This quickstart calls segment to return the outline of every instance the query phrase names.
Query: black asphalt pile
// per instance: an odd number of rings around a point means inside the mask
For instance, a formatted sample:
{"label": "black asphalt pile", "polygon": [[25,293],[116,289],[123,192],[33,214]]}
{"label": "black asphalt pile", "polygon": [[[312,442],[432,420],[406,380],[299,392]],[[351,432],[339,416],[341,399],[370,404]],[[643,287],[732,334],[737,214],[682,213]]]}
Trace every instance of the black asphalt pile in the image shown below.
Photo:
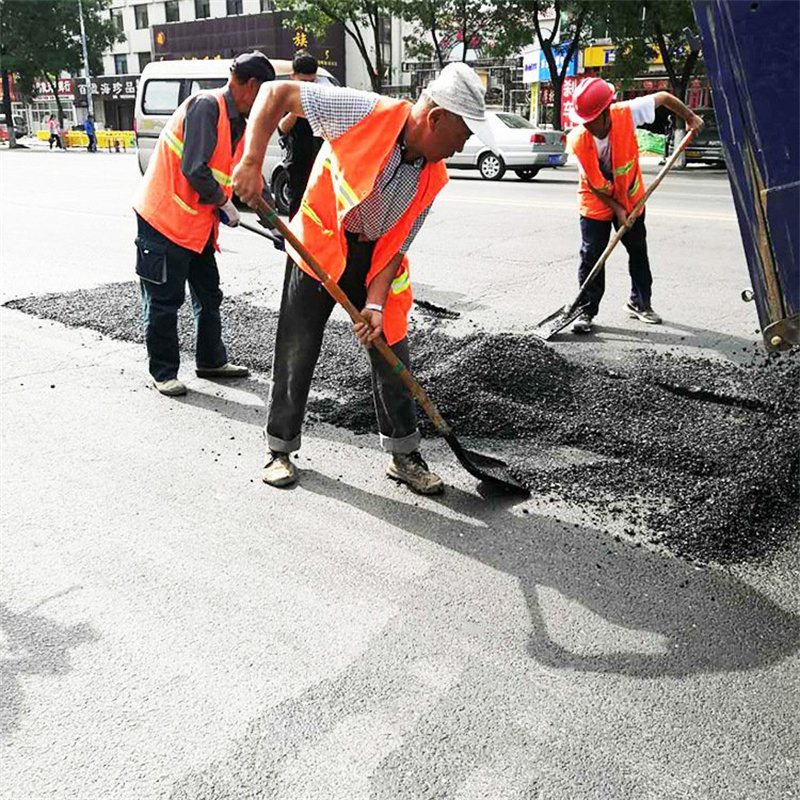
{"label": "black asphalt pile", "polygon": [[[690,560],[726,562],[763,557],[798,531],[800,355],[759,356],[745,366],[672,354],[657,356],[647,350],[613,371],[600,364],[571,362],[533,336],[479,333],[453,338],[429,320],[412,330],[413,370],[465,445],[479,438],[479,448],[503,456],[534,495],[578,505],[601,528],[616,520],[618,528],[638,540],[646,539]],[[309,403],[309,417],[362,433],[375,430],[367,357],[356,343],[348,323],[330,323],[313,385],[320,394]],[[142,341],[138,288],[132,283],[64,294],[25,298],[5,305],[72,326],[87,327],[117,338]],[[225,339],[232,357],[259,373],[270,374],[277,314],[238,297],[224,301]],[[599,456],[578,464],[542,468],[542,452],[567,446]],[[191,343],[191,316],[187,309],[181,316],[181,341]],[[425,418],[420,423],[428,434],[433,430]]]}

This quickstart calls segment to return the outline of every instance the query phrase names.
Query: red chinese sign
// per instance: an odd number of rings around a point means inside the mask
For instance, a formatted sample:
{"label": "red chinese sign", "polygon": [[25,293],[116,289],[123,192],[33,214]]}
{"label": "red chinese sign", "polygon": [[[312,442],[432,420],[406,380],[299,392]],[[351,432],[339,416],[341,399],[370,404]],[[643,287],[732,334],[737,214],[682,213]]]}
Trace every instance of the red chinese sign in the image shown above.
{"label": "red chinese sign", "polygon": [[565,77],[562,86],[561,121],[562,129],[574,126],[569,116],[574,106],[573,97],[578,84],[582,80],[582,76],[573,76],[569,77]]}

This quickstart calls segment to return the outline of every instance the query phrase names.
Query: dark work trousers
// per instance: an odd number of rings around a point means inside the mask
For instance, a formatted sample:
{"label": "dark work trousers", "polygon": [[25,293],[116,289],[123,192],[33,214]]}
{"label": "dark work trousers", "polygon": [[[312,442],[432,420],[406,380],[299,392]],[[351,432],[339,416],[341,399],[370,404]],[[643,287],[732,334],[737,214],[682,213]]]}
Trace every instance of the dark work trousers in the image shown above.
{"label": "dark work trousers", "polygon": [[[335,303],[320,282],[297,267],[288,258],[276,337],[266,433],[267,446],[272,452],[288,453],[299,449],[301,444],[301,428],[314,369],[319,357],[325,327]],[[395,453],[409,453],[418,449],[420,438],[417,428],[416,409],[410,394],[374,348],[367,349],[371,363],[373,392],[381,444],[384,450]],[[366,300],[366,277],[369,271],[374,242],[358,242],[356,235],[347,234],[348,252],[346,268],[338,284],[357,309],[362,309]],[[405,338],[391,347],[403,364],[409,365],[409,341]]]}
{"label": "dark work trousers", "polygon": [[[623,237],[621,242],[628,252],[631,283],[630,302],[640,310],[649,309],[651,301],[652,278],[647,250],[645,219],[645,212],[642,212],[630,230]],[[580,221],[582,240],[578,278],[581,286],[602,254],[610,239],[612,222],[593,219],[581,216]],[[587,288],[582,301],[587,302],[589,315],[596,316],[605,290],[605,276],[607,263]],[[614,219],[613,226],[615,230],[619,228],[619,223]]]}
{"label": "dark work trousers", "polygon": [[178,311],[185,299],[185,285],[189,283],[196,331],[196,364],[198,368],[216,368],[228,362],[226,350],[221,338],[220,306],[223,298],[213,245],[210,237],[203,251],[199,253],[177,245],[137,215],[138,226],[136,271],[140,278],[143,307],[143,321],[145,340],[148,352],[150,373],[157,382],[177,378],[180,358],[177,324]]}

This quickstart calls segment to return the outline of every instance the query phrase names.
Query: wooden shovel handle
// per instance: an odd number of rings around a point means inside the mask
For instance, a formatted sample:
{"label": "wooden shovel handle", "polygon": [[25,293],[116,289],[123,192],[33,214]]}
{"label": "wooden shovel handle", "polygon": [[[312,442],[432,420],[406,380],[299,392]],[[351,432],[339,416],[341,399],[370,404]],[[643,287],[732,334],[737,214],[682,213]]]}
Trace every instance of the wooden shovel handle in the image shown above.
{"label": "wooden shovel handle", "polygon": [[[311,268],[324,287],[337,303],[343,307],[354,323],[368,322],[337,284],[280,218],[275,209],[260,196],[257,209],[259,216],[282,234],[286,240]],[[394,372],[400,379],[431,420],[438,431],[444,436],[450,435],[452,430],[421,386],[382,337],[372,343]]]}

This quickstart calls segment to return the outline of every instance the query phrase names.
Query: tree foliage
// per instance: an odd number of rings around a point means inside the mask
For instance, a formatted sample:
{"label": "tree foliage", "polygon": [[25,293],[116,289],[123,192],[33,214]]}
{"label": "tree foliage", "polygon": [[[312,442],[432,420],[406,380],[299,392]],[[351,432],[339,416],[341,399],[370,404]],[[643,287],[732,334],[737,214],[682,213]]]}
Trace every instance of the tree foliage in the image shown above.
{"label": "tree foliage", "polygon": [[649,62],[655,53],[661,53],[674,95],[685,102],[687,89],[693,75],[700,64],[698,34],[690,0],[632,0],[628,2],[610,4],[608,11],[608,37],[616,46],[616,57],[609,70],[609,77],[624,81],[646,71]]}
{"label": "tree foliage", "polygon": [[[34,3],[21,0],[0,0],[0,68],[16,75],[15,86],[23,96],[32,96],[36,81],[43,80],[49,84],[58,104],[60,120],[64,117],[56,89],[58,77],[62,72],[78,73],[82,71],[83,61],[78,4],[76,0],[40,0]],[[125,36],[111,22],[108,12],[111,0],[82,0],[84,23],[91,71],[99,72],[102,53]]]}
{"label": "tree foliage", "polygon": [[276,9],[292,13],[289,22],[292,26],[302,27],[314,35],[321,36],[334,23],[341,23],[346,35],[354,42],[367,68],[373,91],[380,92],[387,77],[388,65],[384,62],[381,38],[382,28],[389,20],[394,4],[391,0],[299,0],[276,0]]}

